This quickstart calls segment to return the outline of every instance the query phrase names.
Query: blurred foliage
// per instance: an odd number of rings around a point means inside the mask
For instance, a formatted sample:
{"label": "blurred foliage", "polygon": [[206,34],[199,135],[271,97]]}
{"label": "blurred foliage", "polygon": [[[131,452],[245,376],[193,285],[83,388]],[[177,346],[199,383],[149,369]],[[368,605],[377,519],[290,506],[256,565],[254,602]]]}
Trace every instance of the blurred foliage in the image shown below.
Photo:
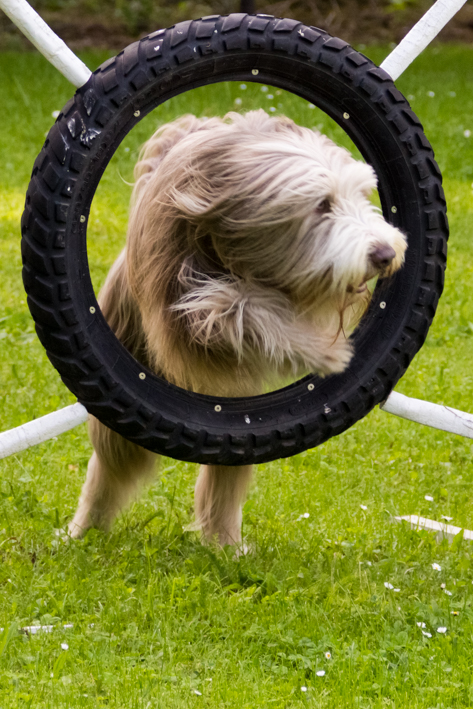
{"label": "blurred foliage", "polygon": [[[31,4],[39,13],[46,17],[52,13],[58,13],[97,19],[109,18],[111,22],[118,22],[131,34],[139,34],[157,26],[166,26],[185,19],[213,14],[223,14],[238,11],[240,6],[240,0],[161,0],[157,3],[153,0],[32,0]],[[345,8],[358,8],[362,11],[369,11],[379,14],[389,13],[416,7],[423,8],[425,4],[424,0],[280,0],[269,4],[264,0],[256,0],[256,11],[271,12],[280,16],[293,16],[309,22],[309,18],[322,16],[327,17],[336,15]]]}
{"label": "blurred foliage", "polygon": [[136,34],[147,31],[151,27],[168,25],[180,20],[212,14],[224,14],[238,10],[238,3],[233,0],[216,0],[205,2],[205,0],[162,0],[158,2],[150,0],[34,0],[30,3],[41,15],[46,16],[50,13],[69,13],[88,17],[90,19],[107,17],[122,24],[126,30],[132,34]]}

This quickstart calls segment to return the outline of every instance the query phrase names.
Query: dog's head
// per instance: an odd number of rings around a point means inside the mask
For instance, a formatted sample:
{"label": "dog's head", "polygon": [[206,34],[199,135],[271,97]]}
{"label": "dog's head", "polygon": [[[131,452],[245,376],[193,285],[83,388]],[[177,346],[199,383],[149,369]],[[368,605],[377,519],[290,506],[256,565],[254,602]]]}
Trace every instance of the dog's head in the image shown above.
{"label": "dog's head", "polygon": [[[393,274],[402,264],[407,243],[403,234],[387,222],[369,199],[377,184],[374,170],[316,131],[300,127],[286,117],[271,117],[261,110],[242,115],[234,113],[205,121],[188,116],[160,129],[147,143],[138,166],[128,239],[129,260],[135,294],[142,310],[151,312],[157,303],[186,317],[194,342],[217,343],[232,312],[238,313],[241,333],[232,338],[242,342],[247,325],[243,314],[256,289],[284,298],[295,314],[311,319],[320,331],[336,333],[338,328],[355,325],[369,300],[368,280]],[[241,356],[242,346],[231,345]]]}
{"label": "dog's head", "polygon": [[327,300],[343,304],[365,294],[367,281],[375,276],[390,275],[402,265],[406,246],[405,237],[399,230],[388,224],[369,199],[377,184],[375,173],[369,165],[354,159],[348,152],[317,132],[300,127],[285,117],[270,117],[262,110],[243,115],[229,113],[224,120],[216,119],[198,123],[198,129],[189,132],[173,146],[152,178],[160,183],[154,191],[176,211],[175,220],[185,226],[186,251],[195,253],[204,270],[221,271],[279,289],[304,308],[318,308]]}

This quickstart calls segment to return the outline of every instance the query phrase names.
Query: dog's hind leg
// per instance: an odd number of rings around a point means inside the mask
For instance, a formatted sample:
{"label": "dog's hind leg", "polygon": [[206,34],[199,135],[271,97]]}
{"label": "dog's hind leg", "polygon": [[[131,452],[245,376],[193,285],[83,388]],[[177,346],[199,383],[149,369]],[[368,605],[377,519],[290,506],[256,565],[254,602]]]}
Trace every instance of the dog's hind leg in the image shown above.
{"label": "dog's hind leg", "polygon": [[205,465],[201,467],[195,488],[195,506],[196,524],[201,530],[205,538],[210,541],[215,538],[221,546],[241,543],[242,504],[246,496],[251,479],[253,466],[249,465],[239,466]]}
{"label": "dog's hind leg", "polygon": [[[69,527],[69,532],[72,537],[80,537],[90,526],[109,529],[117,514],[138,491],[141,486],[152,476],[156,455],[135,444],[130,442],[100,423],[96,418],[90,417],[89,434],[95,450],[88,464],[87,476],[82,491],[77,511]],[[126,254],[125,249],[117,259],[109,273],[98,299],[103,314],[117,337],[137,359],[147,366],[145,337],[143,331],[140,313],[130,291],[127,275]]]}
{"label": "dog's hind leg", "polygon": [[90,436],[95,450],[89,461],[86,480],[84,484],[75,516],[69,526],[70,537],[81,537],[90,526],[108,530],[117,514],[137,493],[142,486],[152,478],[154,471],[156,458],[155,454],[127,440],[103,425],[96,419],[91,417],[89,428]]}

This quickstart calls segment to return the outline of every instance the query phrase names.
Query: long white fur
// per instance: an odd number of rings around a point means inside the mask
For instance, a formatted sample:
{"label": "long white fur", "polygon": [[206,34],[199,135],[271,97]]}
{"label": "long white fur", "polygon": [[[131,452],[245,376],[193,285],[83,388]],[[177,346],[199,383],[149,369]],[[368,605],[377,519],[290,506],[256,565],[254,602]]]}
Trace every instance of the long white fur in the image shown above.
{"label": "long white fur", "polygon": [[[389,276],[402,265],[406,244],[404,234],[387,223],[368,198],[377,184],[373,170],[322,135],[282,117],[269,117],[263,110],[204,120],[188,115],[159,129],[145,145],[137,163],[126,247],[111,270],[99,298],[101,309],[117,336],[136,358],[176,385],[195,391],[224,396],[250,396],[289,374],[297,375],[312,371],[324,375],[345,370],[352,356],[352,346],[345,333],[352,330],[370,300],[365,281],[376,275]],[[76,515],[70,525],[71,536],[79,536],[92,525],[108,529],[117,513],[153,473],[155,456],[125,440],[93,419],[90,426],[94,450]],[[251,479],[251,466],[230,466],[202,465],[195,489],[195,518],[206,539],[217,538],[220,544],[241,542],[241,507]]]}

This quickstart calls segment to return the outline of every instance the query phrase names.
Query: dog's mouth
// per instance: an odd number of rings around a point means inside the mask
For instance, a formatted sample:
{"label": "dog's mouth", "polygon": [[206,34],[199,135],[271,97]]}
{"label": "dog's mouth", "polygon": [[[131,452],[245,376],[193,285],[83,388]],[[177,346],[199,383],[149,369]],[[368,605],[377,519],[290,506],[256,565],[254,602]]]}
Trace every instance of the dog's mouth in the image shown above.
{"label": "dog's mouth", "polygon": [[346,289],[347,293],[359,295],[366,293],[368,291],[372,292],[378,279],[384,278],[390,275],[390,267],[382,269],[370,269],[365,274],[362,282],[358,285],[349,284]]}
{"label": "dog's mouth", "polygon": [[367,281],[363,281],[359,286],[354,286],[350,284],[348,285],[346,289],[347,293],[352,294],[361,294],[365,293],[368,289],[368,286]]}

